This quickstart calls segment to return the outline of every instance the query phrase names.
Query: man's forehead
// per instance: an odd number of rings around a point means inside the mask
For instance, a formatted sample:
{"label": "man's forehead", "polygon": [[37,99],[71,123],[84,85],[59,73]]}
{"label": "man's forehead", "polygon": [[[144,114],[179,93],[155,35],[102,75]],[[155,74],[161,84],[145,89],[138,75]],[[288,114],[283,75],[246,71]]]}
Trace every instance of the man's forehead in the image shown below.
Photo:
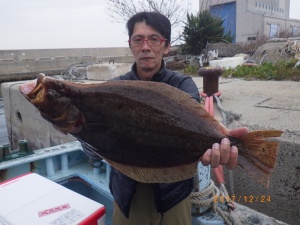
{"label": "man's forehead", "polygon": [[132,36],[161,36],[161,35],[156,29],[149,25],[148,25],[144,22],[138,22],[136,23],[135,23]]}

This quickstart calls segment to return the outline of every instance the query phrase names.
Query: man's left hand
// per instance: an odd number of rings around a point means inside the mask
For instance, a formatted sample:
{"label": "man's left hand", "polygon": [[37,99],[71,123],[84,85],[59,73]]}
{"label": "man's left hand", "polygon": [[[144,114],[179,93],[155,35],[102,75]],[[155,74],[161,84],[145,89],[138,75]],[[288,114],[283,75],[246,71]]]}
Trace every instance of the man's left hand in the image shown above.
{"label": "man's left hand", "polygon": [[[215,142],[212,146],[212,148],[207,150],[201,158],[200,160],[204,166],[206,166],[210,164],[212,168],[215,168],[219,166],[219,164],[224,165],[226,165],[228,169],[233,169],[237,166],[238,152],[238,148],[235,146],[230,146],[230,142],[228,138],[223,138],[220,144]],[[237,128],[230,131],[229,134],[230,136],[238,138],[241,137],[249,132],[248,128],[244,127],[240,128]]]}

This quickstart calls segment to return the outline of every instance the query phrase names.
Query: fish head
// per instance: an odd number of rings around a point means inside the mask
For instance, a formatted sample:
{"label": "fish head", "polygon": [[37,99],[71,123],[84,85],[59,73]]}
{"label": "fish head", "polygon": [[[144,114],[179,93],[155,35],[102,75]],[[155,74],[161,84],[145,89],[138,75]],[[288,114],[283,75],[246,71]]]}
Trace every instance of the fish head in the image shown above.
{"label": "fish head", "polygon": [[59,130],[60,132],[65,134],[70,133],[76,133],[80,132],[84,123],[84,118],[82,114],[78,109],[72,102],[71,98],[62,93],[66,87],[56,79],[52,79],[48,77],[43,74],[39,74],[37,78],[33,81],[20,85],[19,89],[28,101],[32,104],[39,110],[42,117],[53,125],[55,129]]}

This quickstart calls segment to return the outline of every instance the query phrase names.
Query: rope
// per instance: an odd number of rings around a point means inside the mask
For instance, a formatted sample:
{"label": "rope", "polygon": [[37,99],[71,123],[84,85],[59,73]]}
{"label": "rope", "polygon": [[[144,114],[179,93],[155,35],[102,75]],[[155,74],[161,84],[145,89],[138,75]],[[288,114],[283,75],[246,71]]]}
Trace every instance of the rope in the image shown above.
{"label": "rope", "polygon": [[239,120],[241,116],[242,115],[227,110],[222,107],[220,100],[218,96],[214,95],[215,99],[217,103],[217,105],[222,115],[223,122],[224,126],[226,126],[231,122],[234,120]]}
{"label": "rope", "polygon": [[[217,103],[218,108],[221,113],[222,117],[223,124],[227,127],[229,123],[233,121],[234,120],[239,120],[241,116],[240,114],[237,114],[231,111],[225,110],[221,104],[219,97],[220,96],[214,95],[215,99]],[[234,194],[233,185],[234,187],[233,180],[233,175],[232,170],[230,170],[228,171],[229,177],[229,184],[231,196],[235,195]]]}
{"label": "rope", "polygon": [[[196,191],[191,194],[191,201],[197,212],[192,212],[192,216],[200,216],[202,215],[212,208],[213,212],[219,214],[227,225],[242,225],[240,219],[234,211],[235,207],[228,194],[228,192],[224,184],[223,166],[218,166],[220,167],[214,169],[215,174],[220,185],[220,189],[217,188],[212,180],[211,181],[209,186],[205,189],[201,191]],[[228,116],[235,119],[239,119],[240,115],[231,112],[226,110],[222,107],[219,99],[220,93],[217,93],[214,95],[209,97],[203,92],[201,96],[205,97],[205,109],[213,116],[214,113],[213,108],[213,96],[216,100],[219,109],[222,115],[224,125],[227,126],[228,122]],[[220,195],[224,201],[227,207],[228,211],[223,210],[219,205]],[[204,212],[200,212],[200,208],[209,208]],[[196,190],[200,189],[196,187]]]}
{"label": "rope", "polygon": [[[229,199],[228,194],[224,196],[224,189],[226,194],[227,193],[226,189],[224,185],[224,184],[220,186],[220,190],[215,185],[213,181],[214,180],[211,180],[209,186],[205,189],[201,191],[191,193],[191,201],[196,210],[196,212],[192,212],[193,217],[194,216],[201,216],[211,209],[214,211],[212,212],[219,214],[227,225],[240,224],[242,223],[236,223],[236,220],[232,214],[231,212],[225,212],[218,204],[218,199],[219,201],[221,195],[225,198],[223,199]],[[200,208],[208,208],[205,212],[200,212]],[[227,202],[226,204],[231,204]],[[235,222],[231,222],[231,221],[235,221]]]}
{"label": "rope", "polygon": [[228,218],[228,215],[226,215],[230,213],[228,213],[226,214],[220,207],[217,207],[213,208],[213,210],[214,212],[219,214],[227,225],[232,225],[234,224],[230,222]]}
{"label": "rope", "polygon": [[[228,192],[225,186],[224,182],[224,178],[223,167],[219,165],[219,168],[215,168],[214,171],[218,181],[220,185],[220,196],[222,196],[225,201],[225,203],[227,206],[229,212],[225,216],[224,212],[222,211],[223,214],[220,214],[221,212],[220,212],[219,208],[215,208],[216,212],[218,212],[221,216],[226,224],[231,224],[230,220],[231,222],[232,220],[232,224],[237,225],[242,225],[242,223],[239,218],[234,211],[235,207],[228,194]],[[237,114],[230,111],[225,110],[222,106],[219,99],[219,96],[215,95],[214,96],[216,101],[223,118],[224,125],[227,126],[229,121],[227,120],[234,120],[232,119],[239,120],[241,116]],[[233,192],[233,180],[232,171],[229,171],[230,187],[232,194]],[[217,176],[222,176],[221,178]]]}
{"label": "rope", "polygon": [[[63,78],[63,79],[68,80],[75,80],[79,78],[77,77],[81,77],[78,79],[86,79],[87,75],[87,68],[88,66],[93,64],[94,63],[84,62],[82,63],[77,63],[70,65],[68,69],[67,70],[62,72],[61,74]],[[74,74],[74,72],[75,68],[85,67],[85,71],[84,74],[80,74],[78,75]]]}
{"label": "rope", "polygon": [[220,197],[220,190],[216,187],[213,181],[214,180],[210,180],[210,183],[207,188],[201,191],[191,193],[191,201],[196,210],[196,212],[192,212],[192,215],[195,216],[200,216],[204,214],[205,213],[200,212],[200,208],[208,208],[210,209],[215,202],[215,199]]}

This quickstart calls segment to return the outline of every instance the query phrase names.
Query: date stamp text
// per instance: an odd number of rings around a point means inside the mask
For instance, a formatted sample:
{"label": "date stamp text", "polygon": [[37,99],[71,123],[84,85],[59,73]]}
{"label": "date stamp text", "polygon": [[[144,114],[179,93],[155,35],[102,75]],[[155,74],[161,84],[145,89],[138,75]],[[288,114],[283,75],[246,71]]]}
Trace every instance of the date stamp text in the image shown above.
{"label": "date stamp text", "polygon": [[237,196],[233,195],[231,196],[214,196],[214,202],[218,202],[222,203],[229,202],[246,203],[266,203],[271,202],[271,196],[269,195],[263,195],[257,196],[251,195]]}

